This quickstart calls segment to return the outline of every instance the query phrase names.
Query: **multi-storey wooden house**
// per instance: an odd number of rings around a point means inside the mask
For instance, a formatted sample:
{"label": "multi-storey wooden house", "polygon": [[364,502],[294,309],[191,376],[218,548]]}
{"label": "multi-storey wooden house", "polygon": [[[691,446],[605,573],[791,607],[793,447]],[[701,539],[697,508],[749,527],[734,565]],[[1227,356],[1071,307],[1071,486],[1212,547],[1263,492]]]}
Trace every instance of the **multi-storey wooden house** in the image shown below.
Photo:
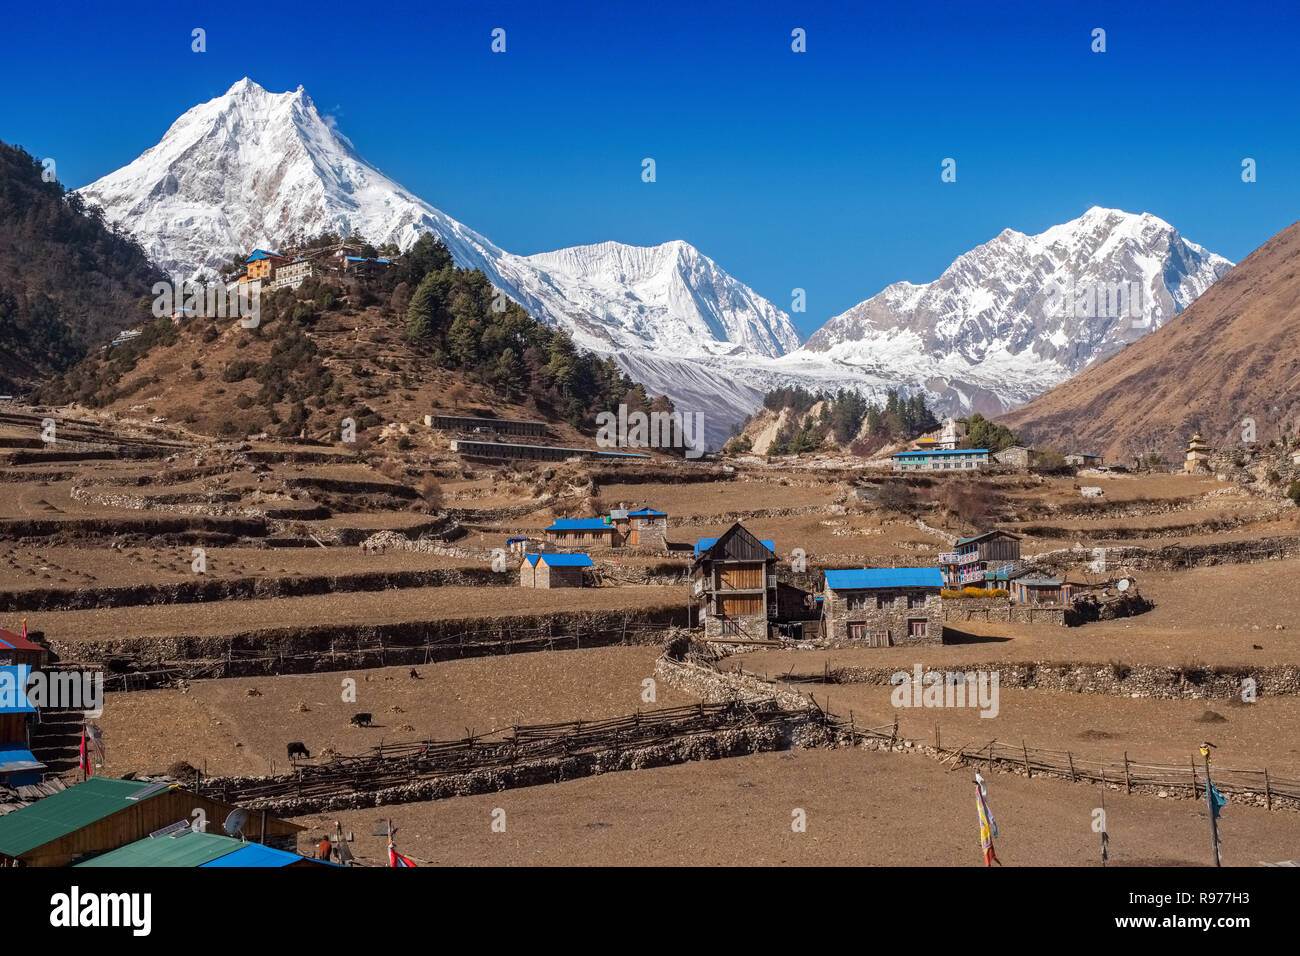
{"label": "multi-storey wooden house", "polygon": [[937,560],[943,575],[943,586],[950,588],[998,586],[1005,587],[1011,573],[1019,568],[1021,561],[1021,538],[1004,531],[995,530],[958,540],[954,551],[941,553]]}
{"label": "multi-storey wooden house", "polygon": [[706,637],[735,637],[743,639],[767,639],[769,632],[769,621],[777,615],[776,553],[773,540],[759,540],[738,522],[716,539],[709,538],[697,540],[691,574],[692,594],[698,607],[698,621],[703,626]]}

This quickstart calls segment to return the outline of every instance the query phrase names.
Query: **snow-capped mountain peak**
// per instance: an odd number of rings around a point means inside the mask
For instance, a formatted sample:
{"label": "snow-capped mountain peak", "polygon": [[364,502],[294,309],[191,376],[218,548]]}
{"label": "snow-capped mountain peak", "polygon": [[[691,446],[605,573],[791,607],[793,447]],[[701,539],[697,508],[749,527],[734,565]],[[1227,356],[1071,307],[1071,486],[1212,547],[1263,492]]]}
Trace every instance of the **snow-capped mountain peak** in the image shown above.
{"label": "snow-capped mountain peak", "polygon": [[1183,238],[1169,223],[1149,213],[1136,214],[1095,206],[1073,220],[1031,236],[1008,228],[989,241],[957,257],[938,279],[926,284],[896,283],[827,322],[789,362],[828,364],[925,388],[944,407],[996,412],[1024,401],[1167,322],[1232,267],[1232,263]]}
{"label": "snow-capped mountain peak", "polygon": [[240,252],[330,230],[345,236],[359,233],[374,244],[393,242],[405,250],[427,231],[439,236],[459,266],[482,269],[491,281],[540,319],[569,331],[580,346],[620,357],[627,350],[644,350],[679,358],[728,354],[780,355],[800,344],[789,317],[682,239],[647,248],[609,242],[524,257],[511,254],[403,188],[360,157],[351,142],[321,114],[303,88],[275,94],[244,77],[221,96],[191,108],[173,123],[161,140],[132,163],[79,190],[87,202],[103,207],[105,218],[137,236],[153,259],[171,274],[215,269]]}

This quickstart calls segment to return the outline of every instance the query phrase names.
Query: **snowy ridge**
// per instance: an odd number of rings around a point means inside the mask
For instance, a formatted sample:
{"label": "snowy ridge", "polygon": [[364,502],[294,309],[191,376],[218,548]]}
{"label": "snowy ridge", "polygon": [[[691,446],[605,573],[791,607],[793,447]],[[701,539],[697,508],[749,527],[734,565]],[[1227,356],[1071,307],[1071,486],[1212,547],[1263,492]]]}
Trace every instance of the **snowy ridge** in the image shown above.
{"label": "snowy ridge", "polygon": [[[515,256],[411,193],[359,157],[350,141],[323,119],[303,89],[273,95],[246,77],[221,96],[184,112],[157,143],[131,163],[78,191],[102,210],[107,221],[137,236],[155,262],[173,275],[213,272],[235,253],[329,230],[406,249],[427,231],[439,236],[461,267],[476,268],[538,319],[566,330],[582,348],[610,355],[652,394],[667,394],[685,411],[704,412],[709,440],[715,445],[760,402],[763,391],[778,385],[855,389],[877,399],[890,387],[925,392],[939,412],[997,412],[1028,400],[1170,319],[1231,268],[1231,263],[1186,240],[1159,218],[1094,207],[1077,219],[1031,237],[1010,229],[957,259],[937,280],[924,284],[900,282],[828,321],[802,348],[789,316],[680,239],[647,248],[606,241],[527,256]],[[1133,328],[1131,318],[1048,314],[1048,286],[1120,281],[1140,283],[1147,328]]]}

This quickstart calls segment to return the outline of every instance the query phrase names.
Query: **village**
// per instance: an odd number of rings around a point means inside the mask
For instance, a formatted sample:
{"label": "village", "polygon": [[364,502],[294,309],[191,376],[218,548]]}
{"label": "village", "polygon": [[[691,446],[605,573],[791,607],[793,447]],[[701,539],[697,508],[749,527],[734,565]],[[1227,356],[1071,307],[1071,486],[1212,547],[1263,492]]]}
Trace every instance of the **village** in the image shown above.
{"label": "village", "polygon": [[[769,839],[803,862],[882,862],[852,840],[833,852],[799,843],[786,809],[813,802],[820,827],[844,827],[851,810],[798,790],[815,776],[830,787],[865,768],[902,794],[918,786],[945,806],[953,769],[975,768],[1065,834],[1101,787],[1133,826],[1151,830],[1120,857],[1200,860],[1192,838],[1163,848],[1159,834],[1182,833],[1178,805],[1205,793],[1206,774],[1187,754],[1207,734],[1232,755],[1214,785],[1241,804],[1232,859],[1253,865],[1300,828],[1300,757],[1272,728],[1296,718],[1295,593],[1282,584],[1300,561],[1295,505],[1258,477],[1295,465],[1286,442],[1219,452],[1191,435],[1182,469],[1137,470],[1078,453],[1063,472],[1033,471],[1029,448],[998,456],[968,445],[957,420],[869,463],[805,469],[793,460],[709,455],[696,462],[644,449],[599,449],[555,424],[465,401],[375,428],[367,443],[312,438],[207,440],[150,418],[0,409],[6,492],[0,526],[0,859],[6,866],[210,866],[409,865],[518,860],[494,837],[498,811],[551,849],[549,861],[629,861],[652,834],[664,862],[681,859],[693,829],[671,839],[635,795],[700,792],[694,827],[724,827],[735,839],[711,842],[710,862],[743,863]],[[898,677],[936,668],[994,677],[995,705],[937,710],[890,701]],[[42,700],[33,672],[97,677],[103,699]],[[999,849],[1081,864],[1092,842],[1072,837]],[[748,823],[724,823],[704,806],[736,785],[758,802]],[[955,823],[928,862],[969,863],[967,827]],[[578,798],[596,815],[578,836],[556,816]],[[951,825],[918,807],[895,838]],[[37,437],[49,415],[58,415],[58,443]],[[1241,604],[1206,599],[1226,587]]]}

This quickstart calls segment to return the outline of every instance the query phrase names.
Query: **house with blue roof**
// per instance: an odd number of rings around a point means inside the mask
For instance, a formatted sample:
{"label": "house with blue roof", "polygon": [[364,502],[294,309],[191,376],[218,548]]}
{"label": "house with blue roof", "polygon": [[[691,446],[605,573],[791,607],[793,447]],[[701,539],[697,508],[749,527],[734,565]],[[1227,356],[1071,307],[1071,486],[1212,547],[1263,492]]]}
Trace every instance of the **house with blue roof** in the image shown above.
{"label": "house with blue roof", "polygon": [[602,518],[579,519],[561,518],[545,529],[546,542],[567,547],[617,547],[621,542],[622,538],[612,519],[606,517]]}
{"label": "house with blue roof", "polygon": [[874,647],[935,643],[943,643],[941,591],[944,585],[943,572],[937,567],[830,570],[824,571],[823,616],[824,635],[832,642],[849,642]]}
{"label": "house with blue roof", "polygon": [[965,471],[977,470],[988,465],[990,460],[989,449],[980,448],[960,449],[923,448],[923,449],[903,451],[891,456],[892,470],[896,472],[960,470]]}
{"label": "house with blue roof", "polygon": [[582,553],[562,553],[542,552],[525,554],[520,569],[520,585],[525,587],[544,588],[571,587],[582,587],[584,583],[584,570],[595,566],[589,555]]}

